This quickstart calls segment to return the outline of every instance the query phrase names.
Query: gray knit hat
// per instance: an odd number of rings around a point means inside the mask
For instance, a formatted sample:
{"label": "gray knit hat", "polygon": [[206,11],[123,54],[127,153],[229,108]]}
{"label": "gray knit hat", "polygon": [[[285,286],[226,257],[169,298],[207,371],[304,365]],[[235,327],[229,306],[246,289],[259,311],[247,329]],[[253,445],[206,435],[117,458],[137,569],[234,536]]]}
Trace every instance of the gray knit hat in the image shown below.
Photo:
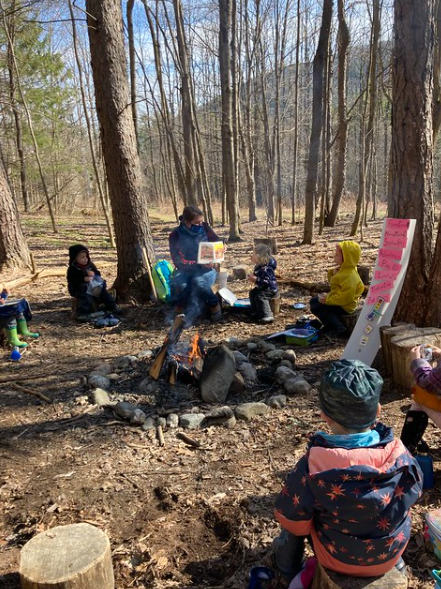
{"label": "gray knit hat", "polygon": [[378,371],[358,360],[350,360],[345,359],[334,362],[325,373],[322,379],[319,396],[321,408],[326,415],[345,428],[359,430],[369,427],[376,421],[378,404],[383,381]]}

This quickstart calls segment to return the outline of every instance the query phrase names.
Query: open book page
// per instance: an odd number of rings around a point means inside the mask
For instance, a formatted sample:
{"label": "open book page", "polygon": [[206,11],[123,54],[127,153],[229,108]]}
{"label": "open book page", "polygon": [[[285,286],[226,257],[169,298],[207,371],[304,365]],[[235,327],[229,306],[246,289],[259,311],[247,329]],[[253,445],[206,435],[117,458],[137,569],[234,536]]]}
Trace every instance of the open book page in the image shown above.
{"label": "open book page", "polygon": [[226,288],[223,288],[218,291],[220,296],[231,306],[235,306],[234,305],[237,300],[237,298],[231,290],[225,287]]}
{"label": "open book page", "polygon": [[198,257],[197,263],[201,264],[219,263],[224,261],[224,243],[220,241],[218,242],[199,242]]}

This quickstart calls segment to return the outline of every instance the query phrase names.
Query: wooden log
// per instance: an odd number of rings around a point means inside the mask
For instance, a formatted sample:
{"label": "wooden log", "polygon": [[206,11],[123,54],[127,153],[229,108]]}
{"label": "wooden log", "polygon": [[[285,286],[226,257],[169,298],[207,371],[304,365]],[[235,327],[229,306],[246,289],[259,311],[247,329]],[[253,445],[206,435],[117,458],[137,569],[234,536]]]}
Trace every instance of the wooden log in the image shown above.
{"label": "wooden log", "polygon": [[22,589],[78,589],[114,589],[114,577],[112,565],[110,543],[106,534],[97,528],[87,523],[81,523],[62,526],[57,526],[35,536],[22,548],[19,573]]}
{"label": "wooden log", "polygon": [[346,328],[349,335],[350,334],[351,334],[357,322],[363,307],[361,307],[356,309],[353,313],[349,313],[342,316],[341,318],[342,322]]}
{"label": "wooden log", "polygon": [[313,580],[312,589],[408,589],[408,580],[406,576],[394,568],[382,576],[370,577],[360,577],[346,576],[327,569],[318,564]]}
{"label": "wooden log", "polygon": [[276,317],[280,314],[281,297],[280,296],[276,296],[269,301],[272,312],[275,318]]}
{"label": "wooden log", "polygon": [[273,237],[271,238],[254,238],[254,246],[258,245],[259,244],[264,244],[269,246],[271,254],[274,255],[278,253],[278,250],[277,239]]}
{"label": "wooden log", "polygon": [[409,353],[412,347],[425,343],[433,343],[438,346],[441,341],[441,329],[437,328],[415,328],[407,332],[401,332],[390,340],[391,350],[391,360],[393,381],[399,385],[410,389],[413,384],[413,376],[410,370],[410,362]]}
{"label": "wooden log", "polygon": [[185,325],[185,314],[180,314],[175,317],[174,322],[167,336],[150,369],[149,373],[150,377],[156,380],[158,379],[167,355],[169,347],[177,342]]}
{"label": "wooden log", "polygon": [[397,335],[406,330],[414,329],[416,325],[412,324],[398,324],[393,326],[391,325],[380,326],[380,334],[382,353],[384,366],[388,373],[392,375],[391,352],[391,347],[390,340]]}
{"label": "wooden log", "polygon": [[243,280],[245,280],[250,272],[250,268],[248,266],[244,265],[240,265],[234,266],[232,270],[234,279]]}
{"label": "wooden log", "polygon": [[358,273],[364,285],[369,286],[370,282],[370,268],[367,266],[358,265],[357,268]]}

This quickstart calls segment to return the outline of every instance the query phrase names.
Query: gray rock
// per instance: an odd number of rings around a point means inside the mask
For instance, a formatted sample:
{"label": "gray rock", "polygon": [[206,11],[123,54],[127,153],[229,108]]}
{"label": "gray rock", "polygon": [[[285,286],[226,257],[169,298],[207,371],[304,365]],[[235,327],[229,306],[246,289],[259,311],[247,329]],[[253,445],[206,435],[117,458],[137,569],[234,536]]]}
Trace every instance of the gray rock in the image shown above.
{"label": "gray rock", "polygon": [[153,356],[153,351],[151,350],[145,350],[138,353],[137,356],[138,359],[145,358],[149,359],[150,358]]}
{"label": "gray rock", "polygon": [[145,421],[142,425],[142,429],[146,431],[148,431],[156,428],[156,422],[154,418],[152,417],[147,417],[147,419]]}
{"label": "gray rock", "polygon": [[121,417],[119,418],[130,420],[136,409],[140,409],[134,404],[127,402],[123,401],[117,403],[114,408],[114,412],[116,416]]}
{"label": "gray rock", "polygon": [[246,421],[250,421],[254,416],[264,415],[268,412],[269,408],[265,403],[259,402],[255,403],[251,402],[249,403],[244,403],[236,407],[235,414],[237,419],[241,419]]}
{"label": "gray rock", "polygon": [[248,357],[239,351],[236,350],[232,352],[234,356],[236,361],[236,365],[238,366],[243,363],[245,362],[247,363],[249,362]]}
{"label": "gray rock", "polygon": [[228,336],[225,340],[225,341],[227,344],[231,344],[235,347],[240,346],[242,342],[243,341],[238,338],[234,336]]}
{"label": "gray rock", "polygon": [[233,381],[230,387],[229,391],[232,393],[238,394],[242,393],[245,389],[245,382],[243,377],[241,373],[240,372],[236,372],[234,376]]}
{"label": "gray rock", "polygon": [[214,425],[227,427],[228,429],[232,429],[236,423],[236,419],[233,410],[228,406],[224,406],[222,407],[215,408],[206,414],[205,418],[202,424],[203,427],[216,426]]}
{"label": "gray rock", "polygon": [[247,349],[252,352],[258,349],[258,347],[257,343],[253,342],[248,342],[247,345]]}
{"label": "gray rock", "polygon": [[202,374],[200,380],[200,386],[201,396],[204,401],[208,403],[224,403],[226,399],[236,371],[236,362],[233,354],[226,345],[221,345],[209,351],[205,359]]}
{"label": "gray rock", "polygon": [[265,353],[276,350],[276,346],[273,344],[264,340],[261,340],[257,342],[257,346],[258,346],[260,352]]}
{"label": "gray rock", "polygon": [[100,388],[105,390],[109,388],[110,387],[110,383],[111,381],[105,376],[98,374],[93,374],[89,376],[88,380],[88,384],[91,389],[93,389]]}
{"label": "gray rock", "polygon": [[269,399],[267,403],[269,407],[276,409],[280,409],[286,406],[287,400],[286,396],[281,394],[277,395],[274,395]]}
{"label": "gray rock", "polygon": [[283,384],[285,390],[289,395],[302,394],[306,394],[310,392],[311,387],[309,383],[305,379],[301,377],[295,377],[285,381]]}
{"label": "gray rock", "polygon": [[92,391],[91,395],[92,403],[101,407],[111,405],[112,403],[108,394],[106,391],[100,388],[97,388]]}
{"label": "gray rock", "polygon": [[284,359],[283,358],[284,351],[279,349],[278,349],[267,352],[266,352],[265,356],[270,360]]}
{"label": "gray rock", "polygon": [[122,356],[114,360],[113,365],[114,369],[119,370],[131,367],[137,361],[137,357],[132,355],[125,355],[127,356]]}
{"label": "gray rock", "polygon": [[283,353],[282,358],[291,362],[295,365],[296,361],[296,355],[294,350],[290,349],[287,349],[283,351]]}
{"label": "gray rock", "polygon": [[95,373],[103,375],[107,375],[111,373],[112,371],[112,367],[110,364],[102,363],[93,368],[93,372],[95,375]]}
{"label": "gray rock", "polygon": [[285,359],[280,362],[279,367],[282,366],[284,366],[292,370],[293,368],[293,364],[288,360]]}
{"label": "gray rock", "polygon": [[116,373],[110,373],[108,376],[108,378],[112,381],[118,381],[121,377],[121,375]]}
{"label": "gray rock", "polygon": [[157,393],[161,391],[161,386],[157,382],[153,381],[148,377],[144,379],[139,383],[139,392],[143,394],[150,394],[152,395]]}
{"label": "gray rock", "polygon": [[181,427],[187,429],[195,429],[199,428],[205,417],[205,415],[203,414],[187,413],[189,414],[182,414],[179,419]]}
{"label": "gray rock", "polygon": [[174,413],[172,413],[167,416],[166,423],[167,427],[171,429],[176,429],[179,425],[179,415]]}
{"label": "gray rock", "polygon": [[296,372],[289,368],[285,366],[278,366],[275,373],[276,379],[279,384],[283,384],[286,381],[290,379],[296,378],[298,376]]}
{"label": "gray rock", "polygon": [[257,372],[253,365],[248,362],[244,362],[238,366],[237,370],[242,376],[245,382],[251,384],[257,382]]}
{"label": "gray rock", "polygon": [[163,427],[161,428],[165,429],[167,425],[167,421],[166,418],[162,417],[158,417],[157,421],[157,425]]}
{"label": "gray rock", "polygon": [[146,414],[140,409],[136,408],[132,414],[130,418],[130,423],[133,425],[143,425],[145,422],[147,418]]}

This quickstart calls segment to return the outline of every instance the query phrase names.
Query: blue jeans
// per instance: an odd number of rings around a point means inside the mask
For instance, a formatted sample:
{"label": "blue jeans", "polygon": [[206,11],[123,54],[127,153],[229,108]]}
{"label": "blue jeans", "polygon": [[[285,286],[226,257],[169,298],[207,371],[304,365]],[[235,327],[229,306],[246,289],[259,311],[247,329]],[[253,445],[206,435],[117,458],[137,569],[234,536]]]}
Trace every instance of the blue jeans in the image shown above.
{"label": "blue jeans", "polygon": [[194,318],[203,312],[206,307],[216,307],[218,304],[218,298],[213,292],[211,288],[215,281],[217,274],[216,270],[212,269],[206,270],[202,268],[199,272],[193,273],[178,271],[173,278],[172,283],[172,303],[187,307],[188,311]]}
{"label": "blue jeans", "polygon": [[348,313],[342,307],[335,305],[329,305],[318,302],[318,297],[313,297],[310,301],[310,310],[322,323],[326,331],[337,330],[340,328],[346,329],[340,318]]}

